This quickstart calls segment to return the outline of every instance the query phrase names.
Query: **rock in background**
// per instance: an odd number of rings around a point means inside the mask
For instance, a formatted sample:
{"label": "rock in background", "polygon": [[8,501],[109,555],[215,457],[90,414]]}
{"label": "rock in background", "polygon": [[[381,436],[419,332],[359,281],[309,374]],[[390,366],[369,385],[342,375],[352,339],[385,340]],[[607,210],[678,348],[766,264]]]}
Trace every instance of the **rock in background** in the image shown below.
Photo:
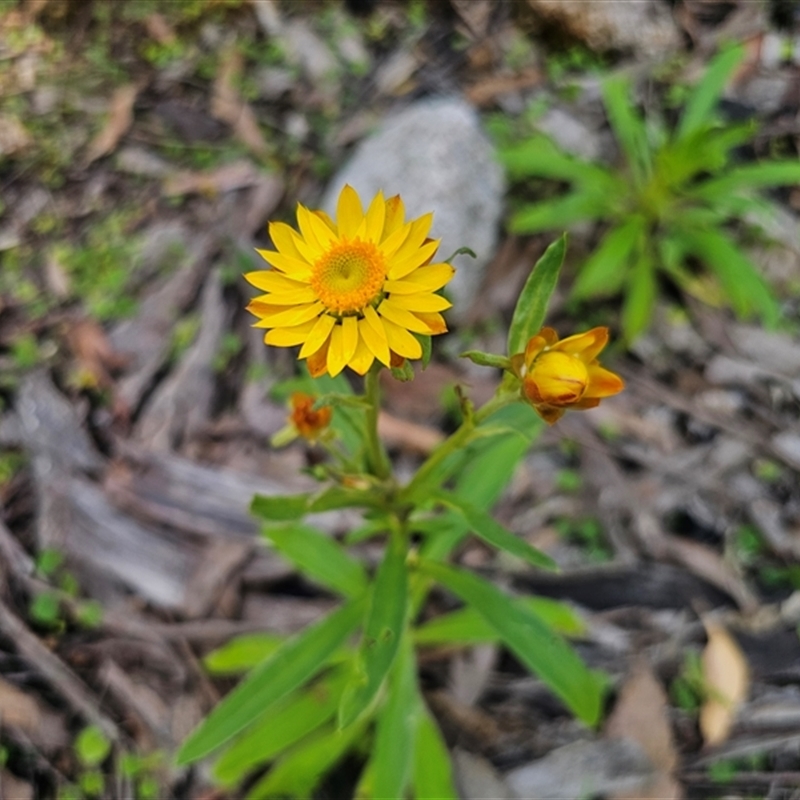
{"label": "rock in background", "polygon": [[464,317],[477,296],[486,266],[494,254],[504,191],[503,172],[495,157],[493,147],[481,128],[478,116],[473,107],[457,97],[421,100],[387,119],[377,131],[361,143],[350,160],[333,179],[323,199],[323,208],[332,214],[342,185],[349,183],[357,190],[365,203],[380,189],[387,195],[402,194],[408,219],[436,209],[432,234],[442,240],[438,255],[444,259],[460,247],[470,247],[478,257],[458,256],[453,263],[459,269],[449,288],[455,305],[448,318],[457,321]]}

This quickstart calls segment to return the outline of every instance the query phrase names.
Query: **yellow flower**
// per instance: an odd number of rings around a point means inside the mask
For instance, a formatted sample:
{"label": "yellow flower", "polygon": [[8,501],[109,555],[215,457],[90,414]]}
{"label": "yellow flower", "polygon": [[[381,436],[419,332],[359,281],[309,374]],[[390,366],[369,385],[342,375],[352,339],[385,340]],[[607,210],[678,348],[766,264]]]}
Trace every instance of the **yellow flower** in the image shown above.
{"label": "yellow flower", "polygon": [[432,222],[432,213],[406,223],[404,207],[399,195],[386,200],[380,191],[364,213],[359,197],[353,188],[345,185],[339,197],[336,223],[323,211],[311,211],[298,204],[297,219],[300,233],[285,223],[271,222],[269,232],[276,249],[257,251],[273,268],[249,273],[244,278],[266,293],[252,300],[247,309],[260,319],[254,326],[268,329],[264,339],[266,344],[284,347],[300,345],[299,359],[306,358],[310,373],[315,377],[327,373],[335,376],[347,365],[360,374],[365,374],[375,359],[387,366],[395,366],[405,358],[416,359],[422,356],[421,344],[412,334],[432,335],[447,332],[441,312],[452,305],[435,292],[451,280],[455,269],[447,263],[431,263],[440,241],[427,238]]}
{"label": "yellow flower", "polygon": [[553,424],[569,409],[584,409],[596,407],[603,398],[619,393],[624,387],[624,382],[618,375],[600,366],[597,357],[608,342],[608,328],[600,327],[559,341],[557,333],[551,328],[546,327],[529,340],[524,353],[512,357],[512,369],[522,381],[522,394],[548,424]]}

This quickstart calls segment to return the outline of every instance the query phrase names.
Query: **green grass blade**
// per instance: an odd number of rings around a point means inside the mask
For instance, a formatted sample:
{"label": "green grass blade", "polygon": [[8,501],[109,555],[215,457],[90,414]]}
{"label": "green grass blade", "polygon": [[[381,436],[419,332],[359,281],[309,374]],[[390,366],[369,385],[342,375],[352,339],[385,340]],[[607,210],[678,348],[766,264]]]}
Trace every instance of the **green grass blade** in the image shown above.
{"label": "green grass blade", "polygon": [[416,743],[414,757],[414,766],[413,787],[415,800],[458,800],[459,796],[454,785],[452,765],[446,745],[437,725],[420,698],[418,702],[420,706],[420,711],[417,717]]}
{"label": "green grass blade", "polygon": [[701,183],[695,188],[689,191],[689,196],[708,200],[724,199],[732,193],[743,190],[758,189],[795,184],[800,184],[800,164],[795,160],[783,160],[762,163],[742,165],[728,170],[725,175],[707,180]]}
{"label": "green grass blade", "polygon": [[408,600],[408,575],[405,561],[407,554],[405,544],[396,537],[391,537],[384,558],[376,574],[370,607],[366,622],[358,658],[358,674],[343,695],[339,716],[340,727],[347,727],[357,720],[375,699],[395,659],[405,625]]}
{"label": "green grass blade", "polygon": [[730,299],[736,312],[741,316],[746,316],[754,312],[761,316],[767,325],[774,327],[778,322],[780,315],[779,308],[768,286],[751,262],[728,237],[719,231],[711,229],[684,231],[683,236],[695,255],[701,259],[717,276],[725,292]]}
{"label": "green grass blade", "polygon": [[519,297],[513,316],[508,335],[508,352],[509,356],[523,352],[529,339],[538,333],[544,322],[550,298],[556,285],[566,252],[566,235],[562,235],[559,239],[552,243],[534,266]]}
{"label": "green grass blade", "polygon": [[621,319],[622,329],[627,342],[631,342],[650,325],[654,309],[657,291],[657,285],[655,269],[655,263],[648,247],[640,251],[640,256],[629,275]]}
{"label": "green grass blade", "polygon": [[335,717],[340,697],[350,673],[344,670],[338,670],[319,681],[309,688],[286,697],[277,703],[227,749],[216,762],[213,769],[214,778],[227,787],[231,787],[243,779],[253,768],[268,762]]}
{"label": "green grass blade", "polygon": [[448,492],[441,491],[433,495],[435,499],[462,516],[470,528],[478,537],[491,546],[505,551],[519,558],[536,567],[553,571],[557,570],[557,565],[551,558],[532,546],[522,538],[513,533],[494,520],[492,516],[464,499]]}
{"label": "green grass blade", "polygon": [[614,197],[606,193],[591,193],[576,191],[561,197],[523,207],[513,214],[509,226],[512,233],[528,234],[557,229],[566,229],[578,222],[594,219],[606,219]]}
{"label": "green grass blade", "polygon": [[406,790],[411,779],[419,702],[417,688],[416,661],[408,636],[405,636],[390,676],[388,699],[378,718],[372,762],[373,798],[402,798],[406,796]]}
{"label": "green grass blade", "polygon": [[621,225],[610,230],[595,251],[583,265],[572,289],[572,297],[583,299],[591,297],[612,295],[618,293],[624,284],[632,255],[640,244],[646,229],[646,220],[640,216],[632,216]]}
{"label": "green grass blade", "polygon": [[744,52],[743,46],[737,45],[723,50],[710,62],[703,77],[692,91],[681,116],[677,131],[677,138],[683,139],[706,127],[710,126],[715,109],[727,82],[742,59]]}
{"label": "green grass blade", "polygon": [[589,670],[572,648],[535,615],[518,605],[494,585],[471,573],[438,563],[426,561],[420,564],[420,569],[432,577],[477,610],[496,631],[503,642],[522,662],[545,682],[581,720],[590,725],[596,725],[600,718],[603,689],[600,677]]}
{"label": "green grass blade", "polygon": [[301,519],[307,512],[310,495],[306,494],[286,495],[262,495],[256,494],[251,503],[250,510],[252,514],[268,521],[283,521]]}
{"label": "green grass blade", "polygon": [[193,732],[183,744],[177,756],[177,765],[184,765],[197,760],[219,747],[252,723],[272,704],[299,687],[323,668],[327,660],[352,633],[362,618],[364,607],[364,601],[354,601],[346,604],[319,622],[309,627],[290,639],[264,663],[250,674],[231,692],[218,705]]}
{"label": "green grass blade", "polygon": [[255,633],[241,635],[236,637],[203,657],[203,664],[210,673],[217,675],[234,675],[246,672],[255,667],[279,649],[285,641],[285,637],[268,634]]}
{"label": "green grass blade", "polygon": [[283,525],[265,525],[262,529],[262,535],[273,544],[276,550],[298,567],[300,571],[321,585],[347,597],[357,597],[366,592],[368,585],[367,577],[363,566],[348,555],[341,546],[329,536],[322,534],[312,527],[299,523],[290,523]]}
{"label": "green grass blade", "polygon": [[633,178],[638,184],[642,184],[651,173],[651,158],[644,121],[634,108],[631,99],[631,89],[629,80],[622,76],[616,76],[604,81],[602,88],[604,101],[611,125],[629,164]]}

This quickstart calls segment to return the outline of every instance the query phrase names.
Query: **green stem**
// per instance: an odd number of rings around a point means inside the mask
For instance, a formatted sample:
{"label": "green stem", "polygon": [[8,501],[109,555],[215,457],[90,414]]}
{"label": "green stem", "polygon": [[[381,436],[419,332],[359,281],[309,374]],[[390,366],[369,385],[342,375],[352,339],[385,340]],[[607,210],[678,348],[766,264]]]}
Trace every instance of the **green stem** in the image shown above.
{"label": "green stem", "polygon": [[365,397],[369,405],[366,411],[366,427],[367,451],[369,467],[374,475],[378,478],[384,480],[389,478],[391,474],[391,469],[388,457],[379,437],[377,426],[380,407],[380,386],[379,381],[380,365],[376,365],[368,371],[365,380]]}
{"label": "green stem", "polygon": [[403,490],[402,495],[405,499],[412,497],[416,491],[427,483],[438,468],[448,457],[464,445],[477,427],[495,412],[519,399],[518,393],[504,393],[495,396],[490,400],[470,418],[465,419],[461,426],[434,450],[427,459],[420,467],[412,479]]}

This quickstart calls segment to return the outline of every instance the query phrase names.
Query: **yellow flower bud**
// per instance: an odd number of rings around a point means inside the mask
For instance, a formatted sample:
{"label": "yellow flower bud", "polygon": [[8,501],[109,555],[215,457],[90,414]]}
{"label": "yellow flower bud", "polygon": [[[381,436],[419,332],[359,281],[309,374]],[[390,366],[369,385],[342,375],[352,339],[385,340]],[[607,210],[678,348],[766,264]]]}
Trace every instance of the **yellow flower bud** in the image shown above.
{"label": "yellow flower bud", "polygon": [[546,351],[536,358],[523,380],[523,390],[529,401],[535,405],[568,406],[578,402],[584,394],[589,381],[587,366],[576,356],[557,351]]}

